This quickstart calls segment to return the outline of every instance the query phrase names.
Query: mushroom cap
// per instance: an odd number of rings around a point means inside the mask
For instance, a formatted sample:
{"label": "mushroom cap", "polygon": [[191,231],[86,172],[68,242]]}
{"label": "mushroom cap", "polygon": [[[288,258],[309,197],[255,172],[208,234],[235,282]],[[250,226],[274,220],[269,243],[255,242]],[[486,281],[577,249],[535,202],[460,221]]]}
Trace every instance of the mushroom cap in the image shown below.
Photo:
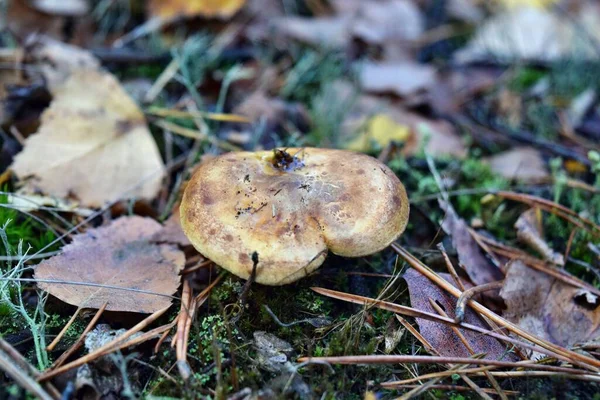
{"label": "mushroom cap", "polygon": [[289,148],[285,150],[226,153],[201,164],[186,187],[180,207],[182,229],[197,250],[220,266],[245,279],[251,275],[253,267],[252,254],[258,252],[256,282],[268,285],[280,285],[292,282],[312,272],[322,264],[328,251],[347,257],[359,257],[382,250],[399,237],[406,227],[409,213],[409,204],[405,188],[397,177],[386,165],[367,155],[341,150],[310,148]]}

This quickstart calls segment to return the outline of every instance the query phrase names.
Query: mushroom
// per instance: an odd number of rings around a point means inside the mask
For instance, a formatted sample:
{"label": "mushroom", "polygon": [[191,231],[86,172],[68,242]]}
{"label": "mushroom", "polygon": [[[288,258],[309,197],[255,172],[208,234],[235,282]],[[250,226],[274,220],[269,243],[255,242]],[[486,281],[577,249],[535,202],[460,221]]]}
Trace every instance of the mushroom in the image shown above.
{"label": "mushroom", "polygon": [[245,279],[252,275],[254,251],[259,255],[255,279],[259,283],[269,285],[282,285],[300,279],[318,268],[323,262],[328,252],[347,257],[360,257],[382,250],[399,237],[407,224],[409,209],[407,194],[401,182],[387,166],[367,155],[341,150],[310,148],[289,148],[284,150],[226,153],[201,164],[193,175],[185,190],[180,208],[182,228],[197,250],[220,266]]}

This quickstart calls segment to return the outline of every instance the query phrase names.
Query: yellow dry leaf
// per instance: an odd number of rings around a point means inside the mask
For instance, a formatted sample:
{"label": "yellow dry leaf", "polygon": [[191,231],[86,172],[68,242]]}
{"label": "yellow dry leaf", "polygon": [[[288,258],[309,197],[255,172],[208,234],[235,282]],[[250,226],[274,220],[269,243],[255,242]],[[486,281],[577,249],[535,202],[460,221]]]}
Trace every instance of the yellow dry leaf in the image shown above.
{"label": "yellow dry leaf", "polygon": [[200,16],[208,18],[230,18],[244,6],[246,0],[151,0],[149,4],[149,13],[154,17],[158,17],[164,19],[169,19],[177,17],[193,17]]}
{"label": "yellow dry leaf", "polygon": [[111,74],[93,69],[76,70],[62,85],[54,89],[54,100],[42,115],[40,130],[26,140],[23,151],[17,155],[11,168],[19,178],[24,181],[25,189],[31,192],[41,191],[51,196],[60,198],[73,197],[85,206],[99,207],[108,202],[124,198],[154,198],[159,191],[164,170],[164,166],[157,147],[148,129],[142,112],[117,81]]}
{"label": "yellow dry leaf", "polygon": [[557,3],[557,0],[495,0],[501,5],[507,8],[528,7],[534,7],[543,9],[548,8]]}
{"label": "yellow dry leaf", "polygon": [[384,114],[377,114],[370,119],[367,124],[366,129],[362,132],[345,147],[349,150],[367,152],[372,150],[376,147],[382,148],[387,146],[390,142],[405,142],[410,138],[411,132],[408,126],[396,123],[392,118]]}

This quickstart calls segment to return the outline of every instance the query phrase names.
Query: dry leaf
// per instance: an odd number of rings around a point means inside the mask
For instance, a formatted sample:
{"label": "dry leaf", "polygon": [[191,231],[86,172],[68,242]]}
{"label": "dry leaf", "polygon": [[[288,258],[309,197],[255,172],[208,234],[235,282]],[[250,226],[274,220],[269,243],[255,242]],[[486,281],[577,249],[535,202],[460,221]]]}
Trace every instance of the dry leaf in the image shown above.
{"label": "dry leaf", "polygon": [[[435,301],[451,319],[455,317],[456,298],[452,297],[433,283],[429,279],[413,269],[409,269],[403,276],[407,283],[412,307],[430,313],[437,314],[436,310],[431,306],[429,299]],[[468,357],[473,356],[459,338],[449,326],[424,319],[416,318],[420,332],[432,346],[441,356],[458,357]],[[496,339],[475,332],[459,329],[476,354],[485,353],[487,359],[513,359],[505,346]],[[484,328],[489,329],[472,309],[466,309],[464,322]],[[447,281],[454,284],[449,274],[439,274]]]}
{"label": "dry leaf", "polygon": [[60,87],[74,71],[82,69],[100,69],[100,61],[89,52],[78,47],[70,45],[64,43],[53,39],[47,36],[35,35],[28,39],[26,45],[26,52],[28,60],[35,65],[38,70],[42,73],[51,92]]}
{"label": "dry leaf", "polygon": [[391,1],[367,2],[362,4],[357,14],[357,19],[352,25],[352,32],[354,36],[359,38],[370,44],[384,44],[389,42],[408,41],[419,39],[424,29],[424,23],[422,14],[414,2],[405,0],[389,0]]}
{"label": "dry leaf", "polygon": [[365,91],[378,93],[387,92],[392,92],[400,96],[407,96],[420,90],[427,89],[436,83],[436,73],[434,68],[430,66],[408,62],[396,63],[380,63],[368,62],[363,64],[360,73],[360,82],[361,86]]}
{"label": "dry leaf", "polygon": [[14,1],[3,2],[1,6],[2,12],[2,21],[1,25],[10,32],[13,37],[24,39],[29,35],[35,33],[42,33],[57,38],[61,38],[64,33],[64,29],[67,24],[66,18],[45,13],[37,10],[26,1],[22,0],[12,0]]}
{"label": "dry leaf", "polygon": [[179,272],[184,267],[185,259],[184,253],[171,245],[150,243],[149,239],[161,229],[161,225],[151,219],[135,216],[120,218],[103,227],[88,230],[87,233],[75,235],[72,243],[63,247],[61,254],[44,261],[35,268],[35,278],[39,280],[61,280],[115,286],[122,288],[147,291],[158,294],[149,294],[121,289],[110,289],[105,287],[38,282],[39,287],[69,304],[86,308],[98,308],[108,301],[107,310],[152,313],[170,305],[172,300],[169,296],[176,291],[180,281]]}
{"label": "dry leaf", "polygon": [[154,17],[158,17],[162,19],[170,19],[180,17],[194,17],[219,18],[226,19],[231,17],[241,9],[244,5],[246,0],[151,0],[148,5],[150,15]]}
{"label": "dry leaf", "polygon": [[39,131],[27,139],[23,151],[15,157],[12,169],[31,192],[41,191],[53,197],[74,197],[86,206],[99,207],[108,202],[126,198],[136,198],[152,199],[159,191],[164,168],[158,149],[146,125],[143,114],[111,74],[87,69],[75,71],[62,86],[55,88],[54,99],[50,106],[43,114]]}
{"label": "dry leaf", "polygon": [[582,343],[598,338],[600,334],[599,326],[600,322],[600,299],[584,289],[576,288],[559,281],[544,273],[528,267],[521,261],[516,260],[509,264],[504,285],[500,293],[507,306],[504,317],[515,323],[524,329],[540,338],[565,347],[570,347],[577,343]]}
{"label": "dry leaf", "polygon": [[88,217],[94,213],[93,209],[79,207],[78,203],[64,199],[60,199],[44,196],[32,194],[25,194],[17,192],[18,193],[12,193],[7,195],[7,202],[22,212],[29,212],[38,210],[43,207],[51,207],[56,212],[67,212],[76,214],[81,216]]}
{"label": "dry leaf", "polygon": [[542,215],[540,209],[529,209],[520,215],[515,224],[515,228],[517,229],[517,237],[523,242],[527,244],[541,255],[545,260],[561,266],[564,266],[565,261],[563,255],[554,251],[543,238],[542,223],[541,219]]}
{"label": "dry leaf", "polygon": [[342,81],[336,81],[328,88],[333,92],[328,96],[332,98],[345,99],[354,99],[350,104],[346,117],[342,124],[342,135],[349,141],[353,140],[356,135],[361,132],[373,116],[383,113],[393,120],[398,126],[409,126],[411,134],[403,149],[403,155],[408,156],[413,155],[423,149],[433,156],[449,155],[459,158],[466,156],[467,151],[461,139],[456,133],[454,127],[446,121],[426,119],[415,113],[407,111],[399,106],[393,106],[385,103],[373,96],[365,95],[355,95],[352,85]]}
{"label": "dry leaf", "polygon": [[539,183],[548,179],[550,175],[539,151],[531,147],[517,147],[512,149],[495,155],[485,160],[486,163],[489,164],[492,171],[507,179],[515,179],[527,183]]}
{"label": "dry leaf", "polygon": [[167,243],[176,244],[183,247],[191,246],[191,243],[183,231],[180,220],[179,206],[177,206],[170,217],[165,221],[162,228],[152,236],[151,241],[161,243]]}
{"label": "dry leaf", "polygon": [[534,7],[543,9],[548,8],[554,4],[558,3],[558,0],[495,0],[495,2],[507,8],[528,7]]}
{"label": "dry leaf", "polygon": [[[600,36],[600,32],[597,27],[599,18],[597,11],[588,9],[581,12],[579,16],[568,17],[561,15],[555,14],[548,10],[534,7],[517,7],[493,16],[482,25],[465,48],[456,53],[456,59],[461,62],[484,61],[489,61],[490,57],[495,57],[503,61],[510,62],[520,60],[549,62],[564,59],[598,58],[598,53],[593,43]],[[571,19],[578,19],[578,24],[572,23]]]}
{"label": "dry leaf", "polygon": [[336,17],[305,18],[297,17],[285,17],[276,19],[274,23],[275,30],[287,36],[314,45],[319,45],[330,48],[341,48],[346,46],[350,40],[350,32],[352,20],[349,16]]}
{"label": "dry leaf", "polygon": [[363,132],[359,134],[356,138],[348,143],[346,147],[349,150],[364,152],[380,149],[385,147],[392,142],[406,142],[412,134],[408,126],[398,124],[391,118],[384,114],[377,114],[369,120]]}
{"label": "dry leaf", "polygon": [[444,219],[442,223],[442,228],[450,237],[458,255],[460,265],[464,268],[472,282],[478,285],[489,283],[501,280],[504,278],[502,271],[490,262],[481,251],[478,245],[469,232],[467,223],[456,214],[456,212],[450,203],[443,200],[439,200],[440,206],[445,213]]}

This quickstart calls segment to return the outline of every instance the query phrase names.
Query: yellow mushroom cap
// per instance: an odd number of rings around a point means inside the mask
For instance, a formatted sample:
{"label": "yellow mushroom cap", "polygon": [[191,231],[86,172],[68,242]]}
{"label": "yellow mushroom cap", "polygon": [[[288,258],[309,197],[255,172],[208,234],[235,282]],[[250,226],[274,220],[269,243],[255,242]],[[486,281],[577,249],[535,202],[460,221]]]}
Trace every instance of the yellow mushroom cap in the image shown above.
{"label": "yellow mushroom cap", "polygon": [[201,164],[192,177],[185,190],[180,209],[183,230],[197,250],[220,266],[245,279],[249,278],[253,268],[252,253],[257,252],[259,261],[257,267],[256,282],[268,285],[282,285],[304,277],[322,264],[328,251],[341,256],[356,257],[372,254],[385,248],[405,230],[409,213],[409,205],[406,192],[401,182],[387,166],[367,155],[341,150],[310,148],[289,148],[285,150],[226,153]]}

